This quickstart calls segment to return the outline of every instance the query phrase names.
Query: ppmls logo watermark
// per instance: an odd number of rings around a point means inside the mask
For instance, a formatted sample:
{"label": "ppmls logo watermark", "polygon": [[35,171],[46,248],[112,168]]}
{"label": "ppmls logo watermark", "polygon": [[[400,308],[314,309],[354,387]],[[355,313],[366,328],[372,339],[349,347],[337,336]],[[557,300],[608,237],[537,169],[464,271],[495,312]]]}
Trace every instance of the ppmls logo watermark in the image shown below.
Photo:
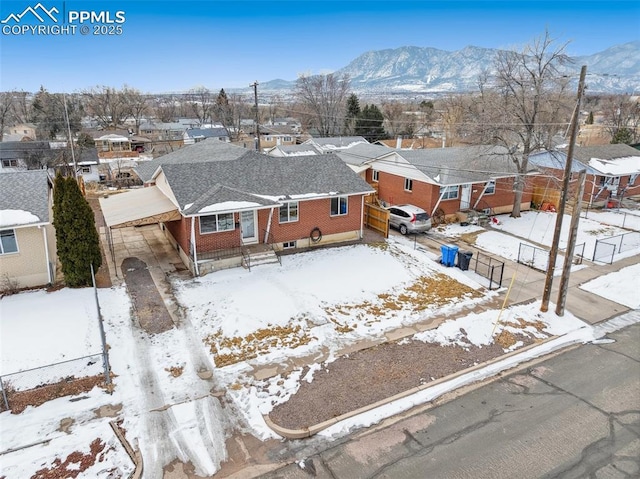
{"label": "ppmls logo watermark", "polygon": [[125,11],[119,10],[115,11],[105,10],[98,11],[94,10],[66,10],[66,2],[62,2],[59,9],[56,5],[49,8],[38,2],[35,6],[28,5],[23,11],[10,13],[0,21],[2,34],[6,36],[50,36],[73,35],[96,35],[100,36],[121,35],[126,18]]}

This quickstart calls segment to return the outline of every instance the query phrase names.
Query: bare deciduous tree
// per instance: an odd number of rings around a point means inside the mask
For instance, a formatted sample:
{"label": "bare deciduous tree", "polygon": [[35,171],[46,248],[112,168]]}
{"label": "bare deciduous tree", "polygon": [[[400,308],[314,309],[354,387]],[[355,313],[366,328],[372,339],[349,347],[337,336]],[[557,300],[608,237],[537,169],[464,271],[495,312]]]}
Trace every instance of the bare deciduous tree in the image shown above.
{"label": "bare deciduous tree", "polygon": [[303,108],[308,112],[311,125],[316,128],[320,137],[327,137],[339,135],[342,131],[345,104],[350,88],[350,81],[348,75],[337,76],[332,74],[311,76],[301,75],[298,79],[296,85],[296,98]]}
{"label": "bare deciduous tree", "polygon": [[565,53],[566,44],[557,47],[554,41],[547,32],[543,35],[519,51],[500,51],[496,57],[494,85],[486,89],[482,89],[478,107],[482,115],[481,130],[481,137],[490,139],[493,144],[505,146],[519,173],[514,183],[514,201],[511,217],[519,217],[525,182],[525,176],[529,169],[528,164],[530,154],[539,149],[548,147],[553,135],[565,130],[571,112],[566,110],[567,102],[566,88],[568,82],[559,68],[570,61]]}
{"label": "bare deciduous tree", "polygon": [[631,142],[637,142],[640,137],[640,133],[639,129],[640,123],[640,102],[629,95],[611,95],[602,99],[601,106],[603,112],[605,127],[612,139],[616,138],[622,130],[628,131]]}
{"label": "bare deciduous tree", "polygon": [[144,116],[149,112],[149,107],[146,96],[142,94],[139,90],[124,85],[122,92],[126,105],[127,112],[133,119],[135,123],[135,131],[137,136],[140,131],[140,125]]}
{"label": "bare deciduous tree", "polygon": [[214,100],[212,92],[205,87],[198,87],[190,90],[187,94],[187,100],[191,113],[197,118],[201,125],[213,122],[212,121]]}
{"label": "bare deciduous tree", "polygon": [[130,113],[124,92],[111,87],[103,86],[98,86],[81,92],[86,110],[97,119],[100,125],[106,129],[115,128],[121,125]]}
{"label": "bare deciduous tree", "polygon": [[0,95],[0,143],[2,140],[5,126],[11,121],[11,116],[13,108],[14,98],[12,92],[1,92]]}

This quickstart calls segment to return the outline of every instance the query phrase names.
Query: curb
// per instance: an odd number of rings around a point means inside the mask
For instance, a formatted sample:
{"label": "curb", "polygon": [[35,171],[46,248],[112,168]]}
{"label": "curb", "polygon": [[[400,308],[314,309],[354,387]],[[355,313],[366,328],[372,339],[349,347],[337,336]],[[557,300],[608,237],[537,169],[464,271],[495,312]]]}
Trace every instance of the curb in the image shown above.
{"label": "curb", "polygon": [[301,429],[290,429],[280,426],[272,421],[267,413],[263,418],[270,429],[286,439],[300,439],[309,437],[342,421],[385,405],[392,402],[412,395],[438,385],[452,380],[463,375],[482,369],[490,365],[540,346],[541,345],[558,338],[558,336],[553,336],[535,342],[527,346],[500,356],[493,359],[469,368],[464,369],[452,374],[402,392],[376,402],[314,425]]}
{"label": "curb", "polygon": [[108,422],[109,423],[116,436],[119,440],[132,461],[135,467],[134,471],[129,475],[129,479],[139,479],[142,477],[143,469],[143,461],[141,453],[138,449],[134,450],[126,438],[116,419]]}

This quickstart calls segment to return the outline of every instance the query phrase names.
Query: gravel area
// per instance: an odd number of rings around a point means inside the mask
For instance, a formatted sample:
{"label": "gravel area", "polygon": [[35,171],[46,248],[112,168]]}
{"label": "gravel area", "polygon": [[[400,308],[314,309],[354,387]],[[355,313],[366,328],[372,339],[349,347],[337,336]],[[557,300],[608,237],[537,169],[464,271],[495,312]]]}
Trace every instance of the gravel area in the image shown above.
{"label": "gravel area", "polygon": [[[303,429],[371,404],[421,385],[504,355],[504,347],[497,343],[479,348],[470,344],[466,349],[459,346],[442,346],[437,344],[406,340],[398,342],[386,343],[339,358],[314,374],[312,382],[303,381],[298,391],[285,402],[274,407],[269,416],[274,423],[289,429]],[[530,337],[518,335],[517,339],[525,345],[531,344],[534,340]]]}

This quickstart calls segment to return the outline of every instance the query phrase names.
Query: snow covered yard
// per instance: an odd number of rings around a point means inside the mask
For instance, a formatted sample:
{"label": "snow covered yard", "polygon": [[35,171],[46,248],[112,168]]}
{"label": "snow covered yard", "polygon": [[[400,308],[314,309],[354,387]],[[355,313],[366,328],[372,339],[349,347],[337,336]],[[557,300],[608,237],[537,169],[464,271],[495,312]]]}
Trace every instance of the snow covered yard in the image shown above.
{"label": "snow covered yard", "polygon": [[[478,226],[471,225],[463,227],[458,224],[453,224],[438,228],[438,232],[450,237],[459,237],[465,234],[474,234],[475,244],[480,249],[513,261],[517,261],[521,243],[530,247],[551,247],[557,214],[552,212],[536,211],[524,211],[520,218],[511,218],[508,214],[496,216],[498,223],[493,223],[489,232]],[[616,225],[622,225],[624,219],[625,227],[640,231],[640,218],[635,211],[629,211],[625,220],[623,214],[610,211],[589,211],[587,218],[581,217],[579,222],[575,254],[581,253],[582,249],[580,245],[584,244],[584,258],[592,260],[596,241],[630,232]],[[571,215],[564,215],[559,246],[561,251],[566,250],[571,220]],[[615,256],[614,260],[640,253],[640,244],[621,254]],[[546,269],[546,255],[533,265],[541,269]],[[562,267],[563,257],[559,257],[556,265],[557,269]]]}
{"label": "snow covered yard", "polygon": [[436,315],[449,314],[480,303],[495,294],[487,291],[459,270],[441,266],[425,255],[401,243],[383,243],[375,245],[361,245],[313,251],[284,257],[282,266],[265,266],[248,271],[240,269],[221,271],[195,280],[174,282],[177,299],[186,309],[191,322],[209,348],[218,367],[229,366],[251,360],[253,365],[277,363],[292,357],[306,356],[327,348],[332,355],[343,347],[361,340],[381,337],[384,332],[426,320]]}
{"label": "snow covered yard", "polygon": [[[475,313],[467,311],[497,294],[483,289],[468,272],[440,266],[432,255],[417,249],[404,237],[375,245],[361,245],[320,250],[283,257],[283,266],[267,265],[248,271],[241,269],[225,270],[192,280],[173,280],[176,298],[186,313],[182,326],[152,337],[141,331],[131,320],[131,305],[124,286],[99,291],[116,390],[110,395],[98,387],[76,398],[62,397],[18,414],[0,413],[0,452],[45,440],[51,443],[26,448],[3,457],[1,477],[31,477],[35,471],[67,464],[70,470],[92,451],[104,460],[77,477],[126,477],[133,467],[108,426],[108,419],[96,414],[101,407],[117,407],[130,442],[139,445],[151,472],[175,459],[191,461],[200,475],[212,475],[226,457],[226,443],[231,430],[238,427],[263,438],[277,437],[262,417],[290,397],[323,366],[313,359],[303,376],[302,368],[260,381],[253,376],[255,369],[284,363],[291,358],[329,358],[324,363],[334,360],[343,348],[364,340],[381,338],[384,333],[444,315],[457,317],[410,339],[438,344],[491,344],[502,332],[513,334],[523,332],[538,341],[556,334],[577,341],[589,341],[591,328],[568,314],[560,321],[551,313],[540,315],[536,304]],[[2,313],[2,371],[11,371],[100,350],[93,290],[89,289],[24,293],[0,299]],[[397,403],[330,429],[325,435],[341,434],[354,426],[371,424],[401,407]],[[223,409],[211,395],[212,385],[197,374],[203,364],[213,371],[216,390],[223,390],[230,403]],[[47,338],[38,347],[38,361],[32,362],[32,332],[46,330]],[[51,325],[51,310],[66,312],[56,319],[57,329]],[[5,332],[23,342],[21,348],[11,343]],[[22,321],[4,321],[8,310]],[[513,343],[503,345],[506,352],[520,345]]]}

